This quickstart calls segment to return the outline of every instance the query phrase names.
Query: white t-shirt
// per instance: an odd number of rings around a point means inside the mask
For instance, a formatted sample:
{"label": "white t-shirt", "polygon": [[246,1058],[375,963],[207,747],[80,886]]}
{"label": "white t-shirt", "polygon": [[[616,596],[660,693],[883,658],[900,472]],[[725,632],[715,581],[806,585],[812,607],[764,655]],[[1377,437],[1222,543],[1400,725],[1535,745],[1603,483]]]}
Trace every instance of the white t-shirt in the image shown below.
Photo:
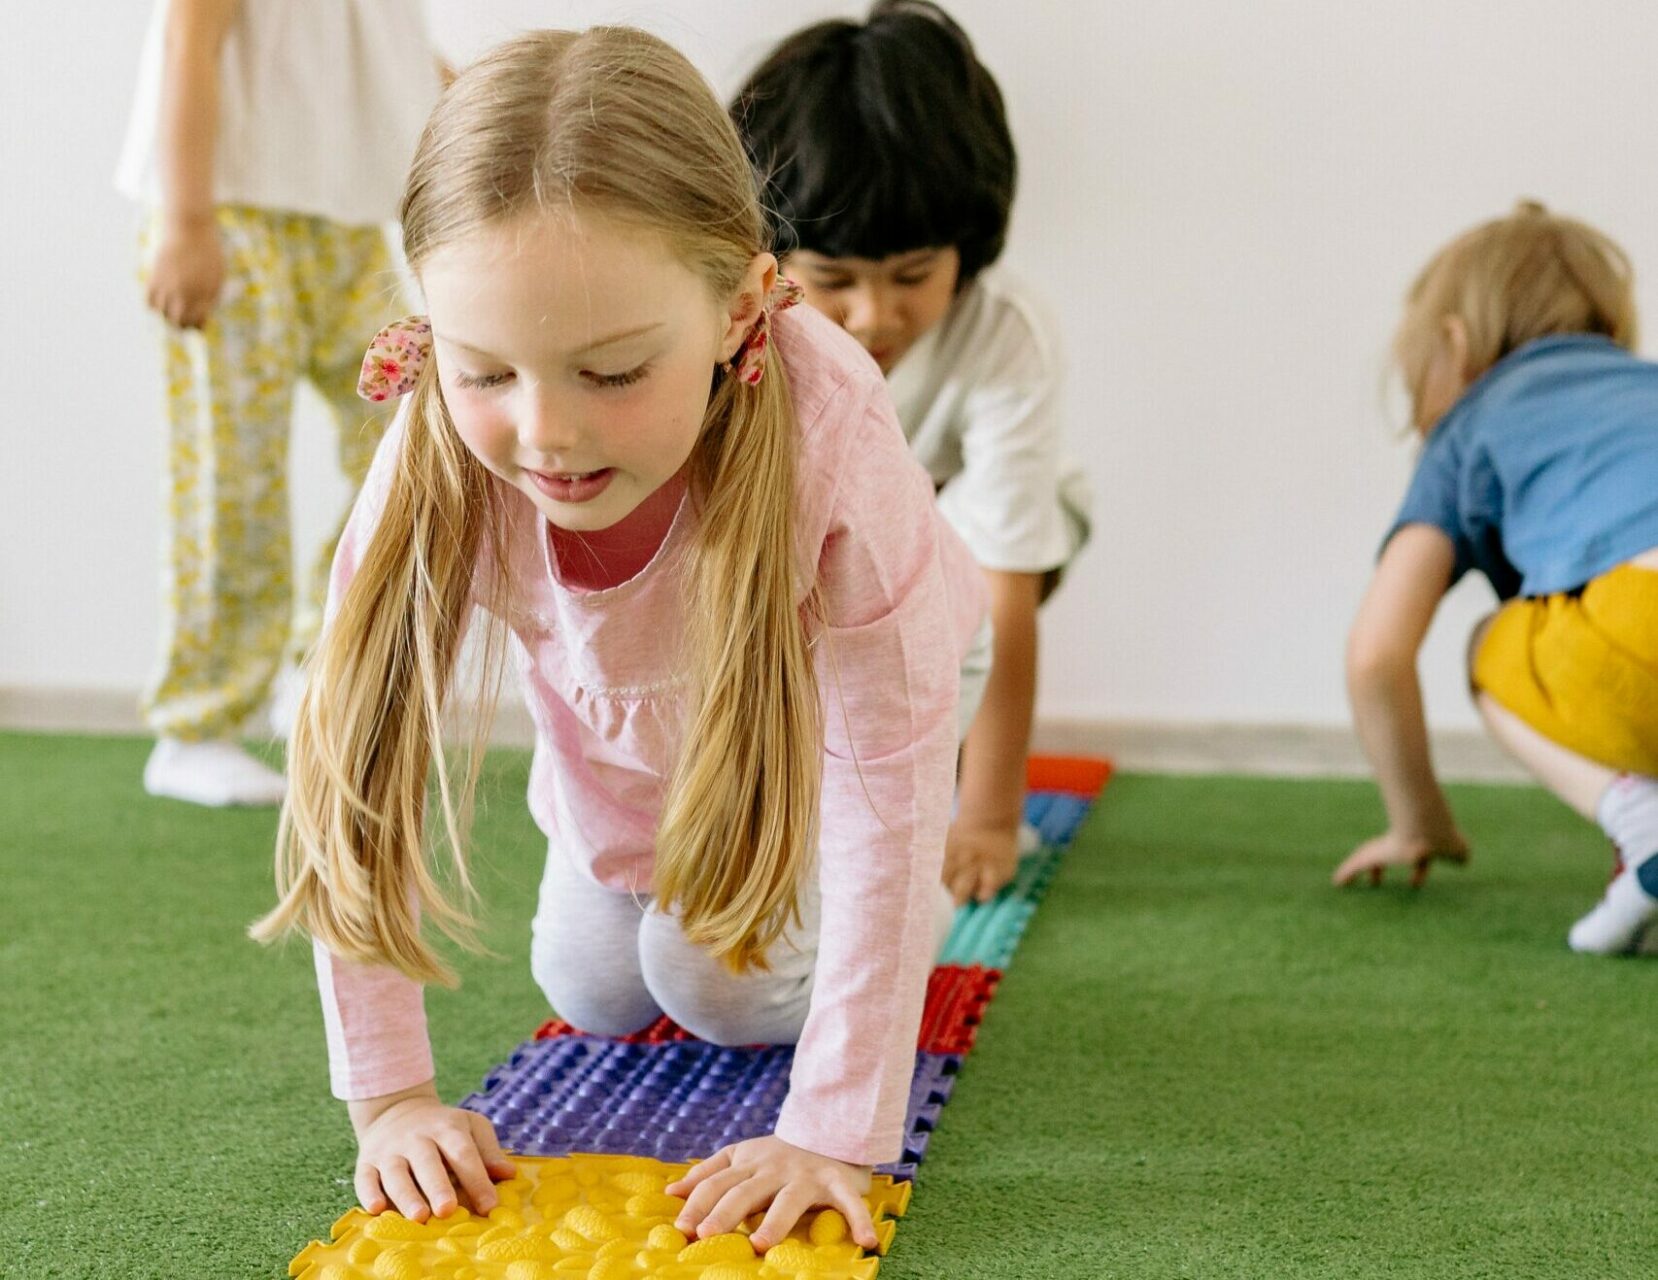
{"label": "white t-shirt", "polygon": [[940,510],[983,568],[1041,574],[1067,565],[1088,538],[1091,495],[1085,474],[1063,453],[1059,399],[1062,368],[1055,326],[1029,293],[1006,273],[994,268],[981,273],[955,300],[943,320],[907,353],[889,375],[888,384],[911,448],[937,485]]}
{"label": "white t-shirt", "polygon": [[[436,60],[418,0],[241,0],[221,51],[219,126],[214,169],[214,202],[321,216],[345,225],[373,225],[394,219],[416,142],[441,88]],[[116,176],[116,186],[127,196],[151,206],[161,203],[158,134],[168,0],[157,0],[144,46],[132,116]]]}

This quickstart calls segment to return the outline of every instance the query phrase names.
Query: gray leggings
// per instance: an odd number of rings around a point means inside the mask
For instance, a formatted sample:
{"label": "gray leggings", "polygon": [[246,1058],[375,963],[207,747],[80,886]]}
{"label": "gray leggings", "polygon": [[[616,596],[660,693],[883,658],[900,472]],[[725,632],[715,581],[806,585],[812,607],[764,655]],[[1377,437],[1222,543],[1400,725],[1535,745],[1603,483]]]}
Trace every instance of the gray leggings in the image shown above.
{"label": "gray leggings", "polygon": [[[559,1016],[583,1030],[600,1035],[625,1035],[642,1029],[664,1014],[704,1040],[723,1045],[796,1043],[806,1020],[816,967],[820,921],[820,891],[814,874],[799,891],[800,924],[786,931],[768,953],[769,970],[735,974],[686,937],[676,917],[656,910],[649,896],[636,897],[601,886],[554,846],[549,853],[532,930],[532,974]],[[960,724],[962,737],[981,699],[989,664],[990,634],[986,624],[963,664]],[[953,900],[941,884],[934,900],[935,957],[942,949],[954,919]]]}
{"label": "gray leggings", "polygon": [[[586,1031],[600,1035],[624,1035],[643,1029],[664,1013],[700,1038],[721,1045],[796,1042],[805,1023],[815,974],[821,898],[813,875],[801,889],[799,925],[786,931],[768,953],[769,970],[734,974],[705,949],[687,939],[676,916],[656,910],[648,896],[638,898],[600,886],[556,849],[550,849],[532,932],[532,974],[559,1016]],[[943,947],[955,915],[949,894],[940,886],[935,904],[935,955]]]}

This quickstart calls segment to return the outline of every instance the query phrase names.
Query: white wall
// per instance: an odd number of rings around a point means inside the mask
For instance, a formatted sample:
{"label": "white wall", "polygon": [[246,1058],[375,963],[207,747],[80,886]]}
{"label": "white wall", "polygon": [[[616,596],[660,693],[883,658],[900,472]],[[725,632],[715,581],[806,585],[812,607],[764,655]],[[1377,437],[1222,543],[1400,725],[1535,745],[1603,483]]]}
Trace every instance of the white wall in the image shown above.
{"label": "white wall", "polygon": [[[1601,225],[1658,279],[1658,201],[1645,122],[1658,118],[1658,7],[1586,0],[1566,18],[1558,4],[1295,0],[1169,4],[954,0],[1009,100],[1024,173],[1008,260],[1053,297],[1068,328],[1070,440],[1092,469],[1100,501],[1094,544],[1044,618],[1042,711],[1049,716],[1170,721],[1342,722],[1342,635],[1412,457],[1383,418],[1379,373],[1398,298],[1417,265],[1451,233],[1533,194]],[[0,687],[137,688],[152,658],[162,456],[155,335],[132,282],[134,216],[109,186],[146,6],[61,0],[11,13],[6,77],[0,77],[0,171],[8,176],[0,213]],[[438,7],[436,34],[457,59],[516,26],[634,20],[678,41],[726,93],[776,35],[850,4],[495,1]],[[1439,726],[1471,725],[1457,669],[1462,634],[1490,599],[1483,585],[1466,584],[1449,603],[1425,661],[1431,715]],[[342,497],[315,407],[301,415],[295,459],[300,527],[314,537]],[[1658,325],[1658,298],[1648,284],[1641,300]]]}

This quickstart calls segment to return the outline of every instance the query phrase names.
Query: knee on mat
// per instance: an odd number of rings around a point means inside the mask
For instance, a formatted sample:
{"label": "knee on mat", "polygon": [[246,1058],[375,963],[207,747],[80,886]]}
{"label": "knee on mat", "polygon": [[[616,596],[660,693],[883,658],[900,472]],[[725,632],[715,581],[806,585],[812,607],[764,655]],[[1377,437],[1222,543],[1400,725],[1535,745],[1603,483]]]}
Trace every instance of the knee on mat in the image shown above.
{"label": "knee on mat", "polygon": [[749,1001],[736,994],[735,976],[718,961],[685,939],[676,921],[655,914],[647,915],[642,931],[641,961],[645,984],[655,1002],[668,1017],[700,1039],[716,1045],[732,1047],[762,1042],[766,1037],[751,1011]]}
{"label": "knee on mat", "polygon": [[657,1002],[670,1019],[703,1041],[722,1047],[739,1047],[768,1041],[769,1035],[753,1021],[714,1001],[698,999],[696,993],[681,989],[657,995]]}
{"label": "knee on mat", "polygon": [[557,1016],[580,1030],[596,1036],[621,1037],[646,1029],[663,1013],[642,983],[629,984],[603,983],[577,965],[553,965],[546,962],[546,957],[538,955],[535,959],[533,976]]}

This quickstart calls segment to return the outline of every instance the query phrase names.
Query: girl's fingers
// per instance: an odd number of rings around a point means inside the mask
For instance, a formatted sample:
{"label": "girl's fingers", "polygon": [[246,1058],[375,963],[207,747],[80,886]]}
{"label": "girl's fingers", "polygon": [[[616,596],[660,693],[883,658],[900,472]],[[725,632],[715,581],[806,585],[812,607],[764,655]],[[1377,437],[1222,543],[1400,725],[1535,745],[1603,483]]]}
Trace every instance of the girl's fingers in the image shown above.
{"label": "girl's fingers", "polygon": [[696,1230],[725,1193],[748,1178],[748,1171],[729,1167],[704,1179],[691,1193],[675,1224],[680,1231],[688,1233]]}
{"label": "girl's fingers", "polygon": [[373,1165],[359,1163],[355,1171],[354,1182],[359,1203],[364,1210],[371,1214],[379,1214],[389,1206],[389,1202],[382,1190],[379,1172]]}
{"label": "girl's fingers", "polygon": [[422,1140],[409,1157],[409,1165],[420,1189],[434,1216],[442,1218],[448,1216],[456,1208],[458,1201],[450,1171],[439,1148],[433,1142]]}
{"label": "girl's fingers", "polygon": [[480,1150],[477,1135],[471,1131],[465,1134],[447,1135],[438,1143],[442,1156],[471,1209],[480,1214],[486,1214],[495,1207],[498,1200],[484,1154]]}
{"label": "girl's fingers", "polygon": [[384,1190],[402,1216],[411,1220],[423,1222],[429,1215],[429,1209],[416,1184],[407,1162],[399,1156],[385,1161],[380,1167],[380,1179]]}
{"label": "girl's fingers", "polygon": [[806,1212],[817,1202],[805,1183],[791,1181],[777,1194],[759,1227],[752,1234],[752,1242],[757,1250],[763,1251],[779,1243],[788,1236]]}
{"label": "girl's fingers", "polygon": [[730,1147],[723,1148],[713,1156],[692,1166],[685,1176],[665,1187],[665,1193],[674,1196],[685,1197],[706,1178],[721,1171],[730,1165],[731,1159]]}
{"label": "girl's fingers", "polygon": [[736,1230],[750,1214],[757,1212],[768,1205],[778,1189],[770,1179],[748,1176],[742,1181],[731,1187],[707,1215],[698,1227],[698,1235],[706,1237]]}
{"label": "girl's fingers", "polygon": [[984,903],[989,902],[999,891],[1001,887],[998,875],[994,868],[986,867],[980,873],[978,879],[977,898],[979,902]]}
{"label": "girl's fingers", "polygon": [[477,1148],[491,1179],[505,1180],[516,1176],[516,1165],[501,1147],[494,1126],[487,1118],[472,1112],[466,1113]]}
{"label": "girl's fingers", "polygon": [[863,1196],[838,1179],[832,1189],[833,1202],[846,1219],[853,1239],[866,1250],[878,1249],[879,1241],[872,1217]]}

